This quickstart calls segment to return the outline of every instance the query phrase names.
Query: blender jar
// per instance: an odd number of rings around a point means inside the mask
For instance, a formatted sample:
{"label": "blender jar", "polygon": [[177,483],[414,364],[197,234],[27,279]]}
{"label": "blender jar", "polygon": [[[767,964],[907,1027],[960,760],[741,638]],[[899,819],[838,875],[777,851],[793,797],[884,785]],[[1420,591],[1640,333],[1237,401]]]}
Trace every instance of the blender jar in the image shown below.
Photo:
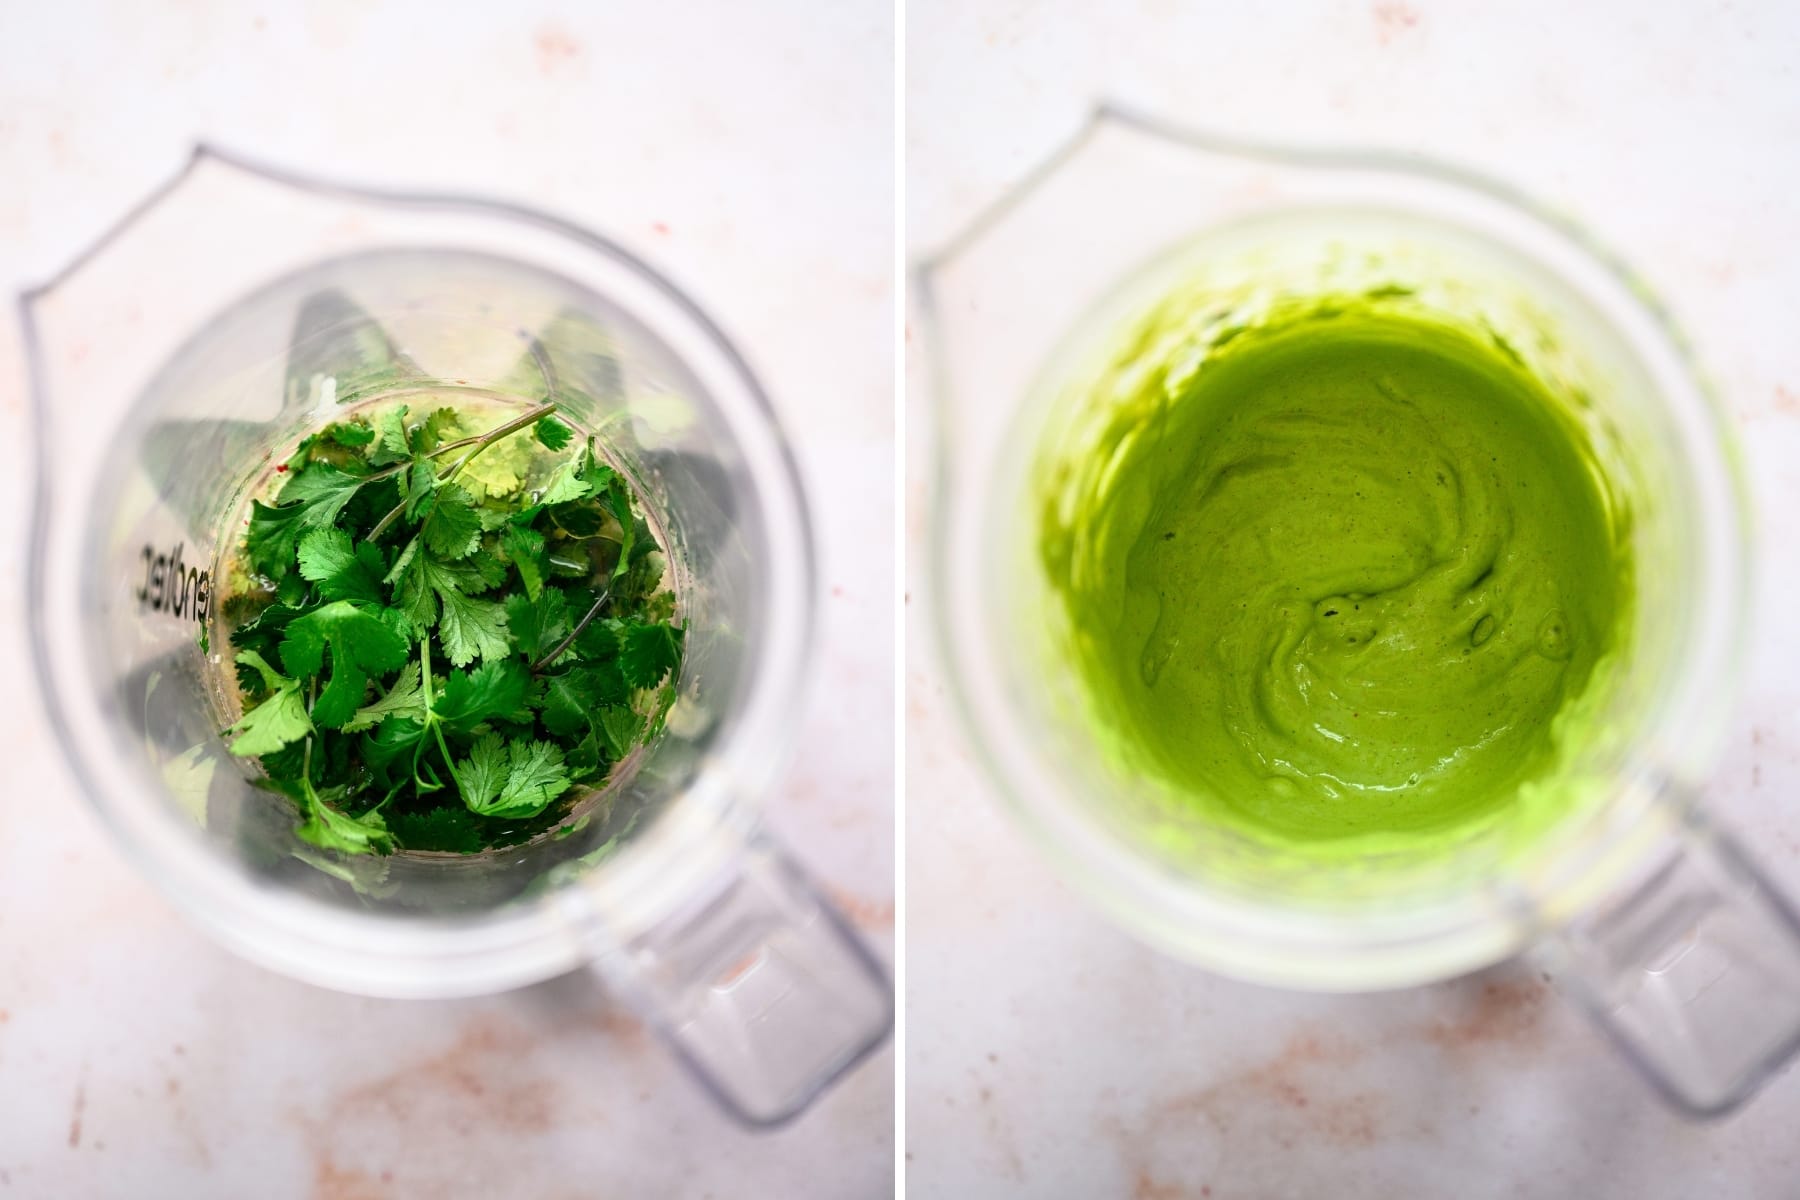
{"label": "blender jar", "polygon": [[[946,672],[972,739],[1020,821],[1064,872],[1131,932],[1172,953],[1244,980],[1318,990],[1368,990],[1441,980],[1531,949],[1552,961],[1562,982],[1672,1102],[1693,1113],[1718,1113],[1743,1100],[1800,1045],[1800,929],[1789,906],[1696,804],[1695,789],[1718,753],[1739,671],[1747,565],[1744,498],[1725,428],[1670,326],[1643,288],[1582,234],[1490,181],[1393,155],[1268,149],[1199,135],[1104,107],[1074,139],[915,273],[936,390],[931,537],[933,615]],[[1057,654],[1061,615],[1035,547],[1058,481],[1112,467],[1057,455],[1124,410],[1139,352],[1187,368],[1288,300],[1339,294],[1489,332],[1562,393],[1583,398],[1579,418],[1625,508],[1641,588],[1655,588],[1655,602],[1638,604],[1626,659],[1567,784],[1581,798],[1550,821],[1524,791],[1496,820],[1469,826],[1449,851],[1415,852],[1402,838],[1367,836],[1323,865],[1196,814],[1161,784],[1121,765],[1094,734],[1096,714]]]}
{"label": "blender jar", "polygon": [[[52,723],[86,792],[135,862],[196,920],[241,954],[320,985],[395,997],[447,996],[509,989],[587,965],[628,999],[726,1109],[754,1126],[784,1122],[879,1045],[892,1025],[891,988],[881,966],[757,823],[756,802],[783,764],[813,636],[813,546],[797,474],[766,397],[720,331],[674,287],[618,245],[540,214],[452,197],[382,195],[298,179],[201,147],[184,170],[53,281],[21,297],[35,403],[37,474],[29,569],[34,661]],[[687,650],[664,726],[551,831],[475,855],[340,856],[300,841],[289,801],[254,786],[255,764],[227,753],[220,731],[236,719],[228,625],[220,611],[247,501],[303,435],[364,405],[411,399],[526,410],[550,400],[629,477],[664,545]]]}

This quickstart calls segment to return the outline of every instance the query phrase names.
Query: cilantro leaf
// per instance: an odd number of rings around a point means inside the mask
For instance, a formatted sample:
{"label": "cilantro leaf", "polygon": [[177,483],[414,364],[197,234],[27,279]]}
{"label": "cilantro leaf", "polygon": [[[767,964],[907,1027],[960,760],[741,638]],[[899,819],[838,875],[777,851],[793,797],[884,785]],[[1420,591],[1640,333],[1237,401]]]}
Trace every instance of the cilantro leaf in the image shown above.
{"label": "cilantro leaf", "polygon": [[637,546],[639,523],[633,512],[630,488],[623,478],[610,468],[599,467],[588,472],[586,476],[600,495],[599,472],[605,472],[606,484],[604,494],[607,507],[619,525],[621,533],[619,554],[611,575],[612,580],[617,581],[625,574],[634,559]]}
{"label": "cilantro leaf", "polygon": [[530,678],[525,667],[516,660],[508,658],[483,664],[472,672],[452,671],[445,680],[441,696],[434,708],[434,714],[448,728],[458,732],[468,732],[473,726],[491,718],[518,718],[529,714],[521,714]]}
{"label": "cilantro leaf", "polygon": [[[670,591],[657,591],[644,597],[640,603],[641,617],[650,621],[671,622],[674,618],[675,594]],[[656,578],[660,580],[660,571]],[[649,586],[655,586],[653,581]]]}
{"label": "cilantro leaf", "polygon": [[629,699],[633,689],[626,679],[617,660],[612,660],[585,664],[576,670],[595,706],[624,703]]}
{"label": "cilantro leaf", "polygon": [[472,491],[490,498],[505,496],[518,490],[530,468],[532,459],[531,443],[527,439],[512,437],[488,445],[480,455],[470,458],[457,473],[456,479],[469,485]]}
{"label": "cilantro leaf", "polygon": [[546,728],[552,733],[562,737],[579,736],[589,728],[598,713],[607,706],[624,704],[631,693],[614,663],[596,667],[580,667],[548,679],[541,707],[541,717]]}
{"label": "cilantro leaf", "polygon": [[422,632],[430,628],[437,620],[436,591],[430,586],[427,557],[420,552],[422,539],[416,536],[406,544],[383,582],[395,586],[394,607],[409,623],[414,630]]}
{"label": "cilantro leaf", "polygon": [[[486,591],[504,577],[505,565],[482,555],[466,563],[445,564],[421,549],[422,538],[415,538],[405,546],[385,582],[397,582],[393,605],[415,630],[424,631],[439,621],[439,603],[442,599],[445,613],[439,632],[456,665],[465,665],[476,656],[496,657],[507,653],[503,639],[496,642],[495,622],[504,627],[504,611],[498,603],[469,600],[468,594]],[[459,658],[460,650],[449,647],[452,636],[468,655]]]}
{"label": "cilantro leaf", "polygon": [[266,689],[273,691],[296,682],[284,676],[266,661],[260,653],[246,649],[237,654],[235,661],[256,671],[261,678]]}
{"label": "cilantro leaf", "polygon": [[257,669],[271,690],[271,695],[246,713],[225,732],[237,734],[228,747],[234,755],[249,757],[269,754],[312,733],[314,728],[299,690],[299,681],[281,676],[255,651],[242,651],[236,660]]}
{"label": "cilantro leaf", "polygon": [[371,444],[377,435],[375,429],[365,421],[359,418],[329,425],[323,432],[339,445],[349,448],[359,448]]}
{"label": "cilantro leaf", "polygon": [[616,618],[607,618],[589,624],[578,636],[574,647],[576,652],[581,658],[595,662],[609,661],[617,658],[620,648],[624,623]]}
{"label": "cilantro leaf", "polygon": [[[232,630],[229,640],[240,650],[254,651],[262,660],[277,656],[279,642],[287,624],[301,611],[279,603],[273,603],[266,606],[251,619]],[[264,678],[250,668],[240,658],[236,660],[236,673],[240,686],[248,693],[259,694],[270,689]]]}
{"label": "cilantro leaf", "polygon": [[357,453],[374,441],[376,433],[365,417],[358,415],[345,421],[326,424],[314,433],[301,440],[286,462],[287,468],[296,472],[315,462],[323,462],[348,469],[355,474],[363,464],[361,454]]}
{"label": "cilantro leaf", "polygon": [[546,415],[535,423],[534,432],[538,441],[552,451],[560,451],[566,446],[572,435],[570,428],[552,415]]}
{"label": "cilantro leaf", "polygon": [[567,752],[566,763],[572,780],[581,780],[600,774],[612,759],[607,749],[604,735],[601,731],[590,726],[589,731]]}
{"label": "cilantro leaf", "polygon": [[685,631],[668,624],[627,623],[623,628],[619,656],[619,662],[626,681],[635,688],[650,687],[661,681],[680,661]]}
{"label": "cilantro leaf", "polygon": [[401,674],[381,698],[357,710],[354,716],[341,728],[347,733],[374,728],[390,716],[405,717],[422,721],[425,712],[423,696],[420,664],[416,661],[407,663]]}
{"label": "cilantro leaf", "polygon": [[481,529],[473,495],[455,483],[437,486],[421,531],[427,547],[441,558],[454,560],[468,556],[480,545]]}
{"label": "cilantro leaf", "polygon": [[400,405],[382,410],[377,416],[375,422],[376,444],[370,458],[371,464],[379,467],[402,461],[410,457],[411,453],[405,422],[408,406]]}
{"label": "cilantro leaf", "polygon": [[273,579],[279,579],[291,569],[303,527],[298,520],[301,510],[298,505],[285,508],[269,506],[258,500],[252,502],[252,513],[246,537],[246,551],[252,567],[259,573]]}
{"label": "cilantro leaf", "polygon": [[580,477],[580,462],[578,458],[563,463],[551,474],[538,498],[540,504],[550,505],[570,502],[588,496],[592,491],[592,486]]}
{"label": "cilantro leaf", "polygon": [[522,513],[510,511],[505,508],[489,504],[483,504],[476,509],[484,533],[500,529],[513,522],[528,523],[540,509],[535,506]]}
{"label": "cilantro leaf", "polygon": [[509,634],[520,653],[534,662],[560,642],[570,630],[566,600],[561,588],[546,585],[535,599],[515,592],[505,600]]}
{"label": "cilantro leaf", "polygon": [[495,811],[496,803],[507,781],[508,773],[508,759],[503,740],[499,734],[491,732],[475,740],[468,757],[453,764],[453,774],[467,810],[484,815],[502,815]]}
{"label": "cilantro leaf", "polygon": [[576,460],[577,471],[581,479],[587,483],[592,494],[599,496],[610,492],[618,478],[617,473],[612,467],[601,460],[594,447],[594,439],[590,437]]}
{"label": "cilantro leaf", "polygon": [[426,506],[438,488],[436,469],[430,461],[422,459],[413,462],[410,468],[399,476],[399,491],[404,504],[404,515],[410,520],[417,520],[421,513],[427,511]]}
{"label": "cilantro leaf", "polygon": [[628,706],[616,705],[604,708],[600,712],[599,727],[605,738],[610,755],[615,760],[624,758],[636,744],[642,729],[642,716]]}
{"label": "cilantro leaf", "polygon": [[331,526],[353,494],[365,481],[364,477],[352,475],[328,463],[315,462],[291,478],[283,488],[278,498],[283,507],[296,502],[300,505],[299,522],[309,528],[326,528]]}
{"label": "cilantro leaf", "polygon": [[349,534],[338,528],[313,529],[300,539],[298,550],[299,572],[302,577],[318,585],[320,594],[327,600],[355,600],[379,605],[383,600],[379,582],[384,566],[380,549],[367,541],[353,545]]}
{"label": "cilantro leaf", "polygon": [[411,443],[414,455],[423,456],[429,454],[442,444],[455,438],[461,431],[460,420],[455,408],[441,407],[429,414],[413,433]]}
{"label": "cilantro leaf", "polygon": [[523,818],[538,815],[570,786],[561,749],[548,741],[513,741],[509,746],[509,771],[499,797],[483,815]]}
{"label": "cilantro leaf", "polygon": [[413,750],[425,736],[425,728],[421,720],[397,715],[383,719],[372,735],[365,735],[361,743],[363,757],[373,768],[384,769],[401,756]]}
{"label": "cilantro leaf", "polygon": [[489,733],[476,740],[468,758],[458,761],[453,771],[467,809],[481,816],[523,818],[538,815],[570,786],[561,749],[546,741],[518,741],[507,743],[496,733]]}
{"label": "cilantro leaf", "polygon": [[507,565],[494,550],[491,542],[485,552],[452,565],[457,586],[469,594],[478,594],[499,586],[506,581],[508,573]]}
{"label": "cilantro leaf", "polygon": [[501,603],[473,598],[452,587],[440,587],[434,582],[442,606],[438,632],[448,656],[455,666],[464,666],[478,658],[484,659],[503,658],[509,654],[510,648],[505,634],[506,614]]}
{"label": "cilantro leaf", "polygon": [[310,589],[305,580],[296,573],[290,573],[281,578],[276,587],[277,598],[282,606],[299,611],[307,605]]}
{"label": "cilantro leaf", "polygon": [[369,672],[382,673],[399,668],[408,656],[408,644],[387,623],[346,601],[335,601],[290,622],[279,652],[283,665],[298,677],[317,675],[324,667],[324,651],[329,644],[332,657],[331,677],[313,704],[312,721],[328,727],[344,726],[361,704]]}
{"label": "cilantro leaf", "polygon": [[548,565],[544,536],[528,526],[514,523],[507,526],[501,538],[501,548],[519,572],[529,600],[535,603],[539,599]]}
{"label": "cilantro leaf", "polygon": [[421,813],[400,811],[390,814],[388,825],[398,843],[408,850],[474,854],[485,848],[486,839],[478,824],[478,819],[465,807],[435,807]]}
{"label": "cilantro leaf", "polygon": [[546,685],[541,711],[541,718],[547,730],[560,737],[573,737],[581,735],[590,727],[592,711],[579,681],[568,675],[553,677]]}
{"label": "cilantro leaf", "polygon": [[393,851],[393,838],[388,834],[381,813],[372,811],[360,817],[351,817],[330,806],[329,801],[345,798],[348,788],[338,787],[311,795],[304,800],[305,819],[296,831],[297,836],[318,848],[352,854],[367,853],[387,854]]}
{"label": "cilantro leaf", "polygon": [[512,817],[533,816],[542,811],[569,787],[562,750],[550,742],[534,740],[529,742],[515,741],[509,745],[510,769],[494,814]]}

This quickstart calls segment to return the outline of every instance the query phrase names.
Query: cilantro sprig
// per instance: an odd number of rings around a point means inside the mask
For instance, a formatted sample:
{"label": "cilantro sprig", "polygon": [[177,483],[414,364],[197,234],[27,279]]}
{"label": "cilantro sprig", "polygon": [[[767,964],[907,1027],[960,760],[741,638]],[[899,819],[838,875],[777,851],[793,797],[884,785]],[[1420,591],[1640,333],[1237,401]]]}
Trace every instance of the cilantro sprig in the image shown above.
{"label": "cilantro sprig", "polygon": [[628,482],[545,404],[475,433],[468,412],[444,406],[417,415],[393,402],[327,426],[303,440],[278,470],[281,486],[252,504],[240,553],[242,587],[227,599],[244,713],[226,732],[233,754],[259,760],[267,787],[295,801],[299,837],[320,849],[360,855],[406,850],[466,853],[523,840],[556,825],[577,795],[595,786],[656,727],[680,669],[685,630],[673,621],[673,596],[662,584],[664,556]]}

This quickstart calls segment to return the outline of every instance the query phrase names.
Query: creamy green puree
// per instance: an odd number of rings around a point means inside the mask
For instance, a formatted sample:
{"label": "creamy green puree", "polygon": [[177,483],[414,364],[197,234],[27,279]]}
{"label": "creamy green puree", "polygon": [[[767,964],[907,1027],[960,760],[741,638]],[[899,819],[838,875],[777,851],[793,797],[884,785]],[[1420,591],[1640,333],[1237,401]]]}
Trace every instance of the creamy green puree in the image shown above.
{"label": "creamy green puree", "polygon": [[1616,541],[1588,441],[1553,394],[1523,369],[1505,343],[1425,319],[1346,301],[1239,332],[1172,387],[1172,369],[1145,372],[1144,393],[1091,452],[1109,457],[1084,498],[1045,525],[1042,553],[1070,621],[1081,680],[1131,755],[1200,804],[1222,805],[1268,832],[1307,839],[1439,829],[1497,809],[1554,759],[1553,720],[1582,690],[1627,621],[1631,594],[1629,559]]}

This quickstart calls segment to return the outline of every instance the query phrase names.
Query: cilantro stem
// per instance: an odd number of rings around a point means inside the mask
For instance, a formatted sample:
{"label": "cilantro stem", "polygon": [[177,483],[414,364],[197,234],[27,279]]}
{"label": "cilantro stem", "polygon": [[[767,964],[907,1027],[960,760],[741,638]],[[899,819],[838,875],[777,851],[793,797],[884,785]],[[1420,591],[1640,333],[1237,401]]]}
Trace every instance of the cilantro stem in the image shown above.
{"label": "cilantro stem", "polygon": [[[443,474],[435,480],[438,485],[450,482],[463,467],[480,453],[496,442],[556,411],[557,405],[553,402],[535,408],[485,433],[453,442],[436,448],[423,457],[429,459],[458,448],[471,445],[475,448],[458,460]],[[401,516],[409,501],[404,499],[383,516],[369,533],[366,540],[374,543]],[[363,482],[372,482],[398,473],[410,467],[411,462],[399,464],[369,477]]]}
{"label": "cilantro stem", "polygon": [[[431,680],[429,656],[429,632],[421,637],[422,671],[422,700],[425,713],[423,725],[430,727],[433,723],[433,717],[431,697]],[[425,744],[422,732],[420,737],[414,744],[414,751],[412,761],[412,773],[415,786],[424,791],[437,790],[437,785],[428,785],[419,776],[420,761]]]}
{"label": "cilantro stem", "polygon": [[597,616],[610,597],[610,588],[602,591],[589,609],[572,630],[563,640],[530,667],[531,674],[537,674],[568,649]]}
{"label": "cilantro stem", "polygon": [[427,454],[425,458],[435,458],[454,450],[507,436],[537,419],[554,411],[557,406],[553,403],[549,403],[533,410],[504,425],[482,434],[470,436],[438,446]]}
{"label": "cilantro stem", "polygon": [[432,700],[432,680],[430,666],[429,644],[430,636],[428,632],[420,638],[421,652],[421,671],[422,701],[425,712],[426,723],[430,723],[433,717]]}
{"label": "cilantro stem", "polygon": [[451,782],[457,786],[457,790],[460,797],[460,785],[457,779],[454,763],[442,733],[440,724],[434,721],[431,726],[436,742],[444,759]]}
{"label": "cilantro stem", "polygon": [[[448,483],[474,458],[496,442],[555,412],[558,406],[555,402],[550,402],[527,412],[473,440],[474,449],[460,459],[438,478],[438,484]],[[470,438],[439,449],[436,454],[464,444],[470,444]]]}
{"label": "cilantro stem", "polygon": [[[309,732],[304,742],[301,781],[307,807],[306,820],[314,820],[319,801],[311,780],[311,762],[314,739],[313,734]],[[318,683],[316,675],[309,682],[307,708],[309,718],[316,699]]]}
{"label": "cilantro stem", "polygon": [[386,514],[369,533],[366,540],[372,543],[378,540],[382,534],[403,512],[407,502],[403,500]]}
{"label": "cilantro stem", "polygon": [[[557,406],[554,402],[539,407],[509,423],[479,435],[473,435],[440,445],[421,456],[426,459],[432,459],[452,451],[479,443],[488,439],[506,436],[536,419],[555,411]],[[407,470],[413,464],[411,459],[371,473],[365,477],[362,482],[376,482]]]}
{"label": "cilantro stem", "polygon": [[[443,758],[452,783],[456,783],[454,762],[442,733],[441,726],[432,709],[429,645],[429,633],[421,639],[422,661],[422,693],[425,710],[425,725],[432,733]],[[417,767],[419,751],[416,747],[414,775],[417,783]],[[423,747],[423,737],[418,746]]]}
{"label": "cilantro stem", "polygon": [[446,768],[452,783],[457,785],[457,790],[460,797],[460,787],[458,783],[453,760],[443,737],[440,726],[434,723],[432,727],[436,742],[446,764]]}

